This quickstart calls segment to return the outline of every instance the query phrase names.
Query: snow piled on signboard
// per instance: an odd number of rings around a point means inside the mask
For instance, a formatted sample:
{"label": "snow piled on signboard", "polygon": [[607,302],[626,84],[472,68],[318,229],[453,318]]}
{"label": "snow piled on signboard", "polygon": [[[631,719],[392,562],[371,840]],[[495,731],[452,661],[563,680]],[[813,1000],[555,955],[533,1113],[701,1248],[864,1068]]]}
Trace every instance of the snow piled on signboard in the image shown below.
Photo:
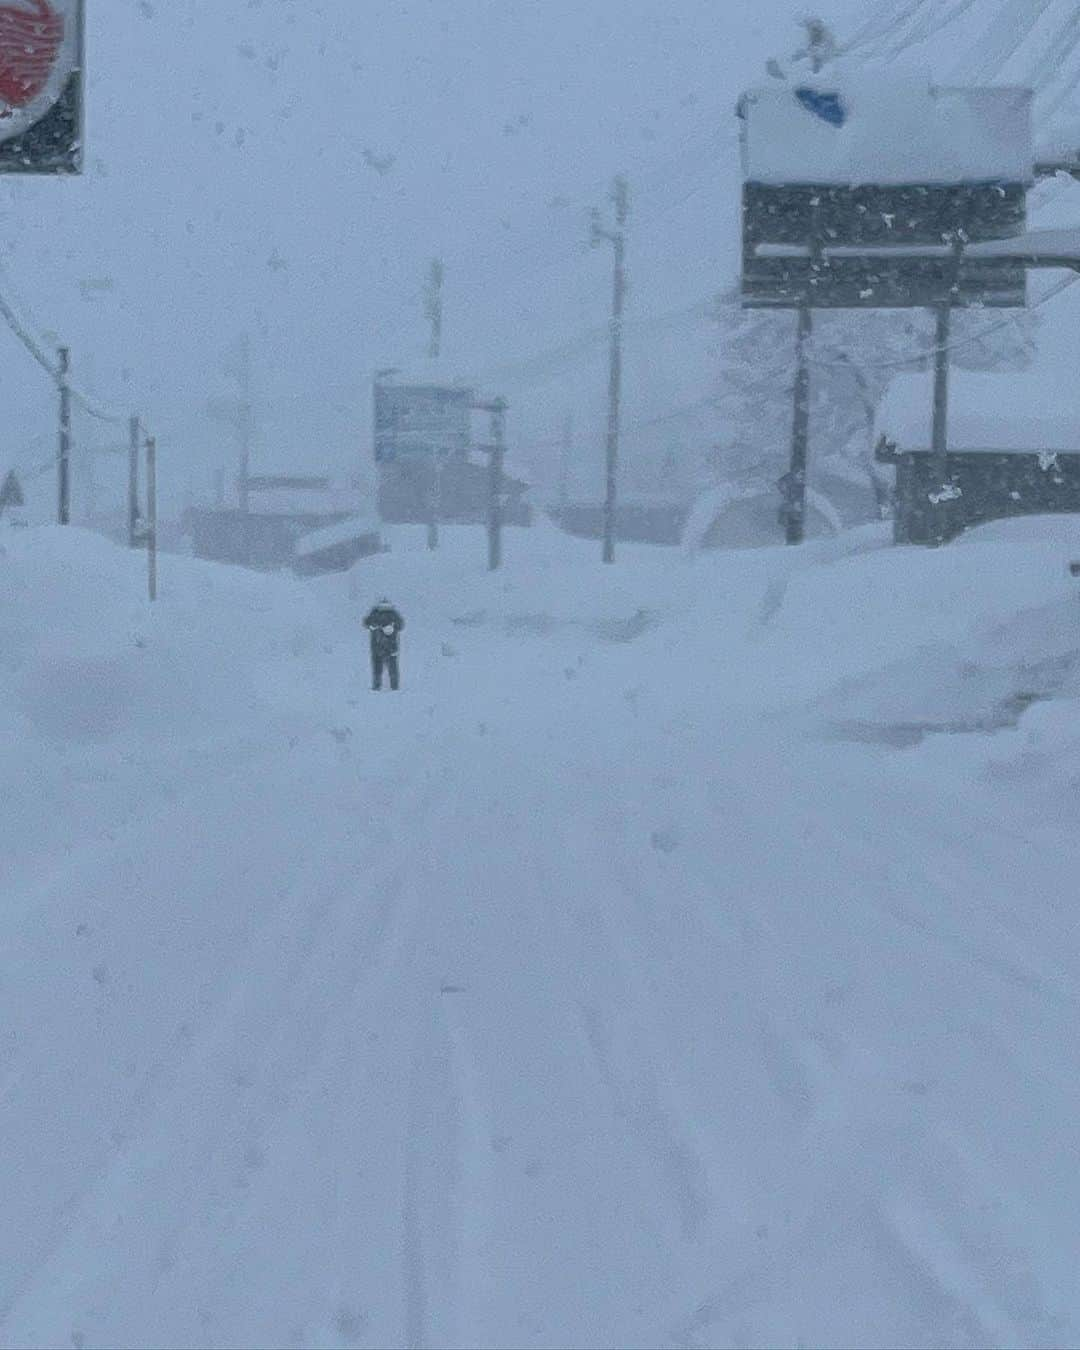
{"label": "snow piled on signboard", "polygon": [[[749,181],[765,183],[860,184],[945,184],[988,181],[1029,182],[1034,174],[1029,90],[1014,87],[962,89],[933,87],[928,78],[881,71],[844,72],[831,65],[827,71],[800,81],[753,88],[745,95],[744,176]],[[800,99],[800,90],[811,102],[834,95],[842,111],[842,125],[836,125]]]}

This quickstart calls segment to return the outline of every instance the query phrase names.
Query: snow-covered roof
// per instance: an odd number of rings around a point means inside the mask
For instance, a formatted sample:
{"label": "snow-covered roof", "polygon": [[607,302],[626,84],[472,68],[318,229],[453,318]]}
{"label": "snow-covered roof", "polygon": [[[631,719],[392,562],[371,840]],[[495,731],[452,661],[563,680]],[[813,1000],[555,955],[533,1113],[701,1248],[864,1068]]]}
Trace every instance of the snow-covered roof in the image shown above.
{"label": "snow-covered roof", "polygon": [[[1080,401],[1074,400],[1053,372],[993,373],[958,371],[950,371],[947,423],[947,445],[950,450],[972,452],[1036,452],[1049,451],[1080,452]],[[881,403],[876,418],[876,430],[896,442],[899,450],[930,450],[931,442],[933,381],[931,374],[902,374],[895,377]]]}
{"label": "snow-covered roof", "polygon": [[380,522],[372,515],[358,515],[325,527],[303,534],[297,542],[296,549],[297,556],[309,556],[335,546],[366,535],[379,534],[381,529]]}
{"label": "snow-covered roof", "polygon": [[1031,127],[1031,92],[1023,88],[935,88],[924,78],[873,73],[846,74],[831,66],[818,76],[751,89],[739,106],[744,118],[744,175],[748,181],[767,183],[860,184],[945,184],[992,181],[1029,182],[1033,175],[1034,156]]}
{"label": "snow-covered roof", "polygon": [[1080,159],[1080,121],[1059,122],[1048,129],[1040,129],[1037,142],[1036,157],[1039,164],[1075,165]]}
{"label": "snow-covered roof", "polygon": [[367,504],[367,496],[360,491],[352,488],[331,486],[326,488],[311,489],[303,488],[273,488],[253,489],[250,494],[250,509],[253,513],[263,515],[335,515],[347,512],[353,514],[363,511]]}

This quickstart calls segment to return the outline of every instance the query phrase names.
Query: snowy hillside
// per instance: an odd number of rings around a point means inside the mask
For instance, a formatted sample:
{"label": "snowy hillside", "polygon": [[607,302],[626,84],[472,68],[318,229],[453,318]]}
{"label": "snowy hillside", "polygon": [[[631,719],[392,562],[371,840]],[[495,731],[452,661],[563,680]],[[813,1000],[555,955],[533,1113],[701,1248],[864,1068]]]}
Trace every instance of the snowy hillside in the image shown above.
{"label": "snowy hillside", "polygon": [[[537,530],[509,533],[505,571],[486,574],[482,532],[450,529],[437,557],[409,529],[347,576],[302,583],[169,558],[154,610],[143,602],[141,560],[80,531],[4,529],[0,618],[0,859],[0,1139],[0,1343],[13,1346],[762,1345],[1061,1346],[1079,1341],[1080,1095],[1072,1040],[1080,994],[1076,878],[1080,873],[1080,588],[1066,566],[1080,551],[1076,522],[1040,520],[990,527],[936,552],[892,549],[878,526],[795,549],[699,554],[625,548],[616,567],[602,568],[595,548]],[[384,593],[405,613],[402,692],[370,692],[359,618]]]}

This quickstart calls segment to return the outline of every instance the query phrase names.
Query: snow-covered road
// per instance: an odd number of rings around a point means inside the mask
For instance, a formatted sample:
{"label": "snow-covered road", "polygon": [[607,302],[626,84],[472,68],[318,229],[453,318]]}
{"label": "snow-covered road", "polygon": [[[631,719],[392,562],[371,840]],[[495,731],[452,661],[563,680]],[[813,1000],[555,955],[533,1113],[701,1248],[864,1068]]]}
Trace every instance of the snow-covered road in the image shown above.
{"label": "snow-covered road", "polygon": [[[0,1343],[7,1345],[1063,1345],[1079,1341],[1080,1080],[1073,1031],[1080,994],[1075,797],[1054,815],[1068,693],[1032,712],[1035,731],[943,738],[909,750],[833,737],[838,700],[861,698],[898,661],[897,720],[912,720],[919,646],[898,624],[900,571],[856,542],[835,560],[765,553],[697,562],[645,551],[612,594],[541,556],[504,584],[462,570],[433,586],[426,556],[392,555],[371,565],[409,617],[405,692],[375,698],[353,674],[355,601],[342,583],[226,582],[192,566],[185,587],[140,627],[132,661],[160,650],[174,690],[178,650],[215,669],[212,697],[227,700],[229,730],[206,734],[196,674],[185,726],[160,740],[60,734],[19,673],[57,667],[26,639],[7,686],[42,797],[61,808],[94,781],[100,806],[72,812],[82,831],[59,848],[51,822],[21,833],[5,898],[0,1063]],[[970,595],[972,570],[940,552],[930,642],[950,641],[963,687],[1002,704],[1003,667],[978,664],[1015,619],[1027,642],[1060,591]],[[819,604],[820,645],[807,644],[802,606],[813,586],[873,604],[848,631]],[[935,648],[920,717],[933,719],[948,665]],[[966,619],[948,608],[948,566]],[[692,572],[702,592],[672,607]],[[45,545],[18,562],[47,571]],[[216,648],[225,613],[238,631]]]}

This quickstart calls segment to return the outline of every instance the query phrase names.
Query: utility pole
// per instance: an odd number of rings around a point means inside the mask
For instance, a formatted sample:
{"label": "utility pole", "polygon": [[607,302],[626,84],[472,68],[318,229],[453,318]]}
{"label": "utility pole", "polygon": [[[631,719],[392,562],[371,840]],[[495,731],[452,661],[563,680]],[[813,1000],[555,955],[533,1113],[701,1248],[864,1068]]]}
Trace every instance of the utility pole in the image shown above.
{"label": "utility pole", "polygon": [[439,524],[442,512],[441,506],[443,466],[442,453],[438,446],[431,449],[431,459],[429,475],[427,538],[427,546],[429,550],[436,550],[439,546]]}
{"label": "utility pole", "polygon": [[251,400],[251,347],[249,335],[244,334],[241,340],[238,374],[238,380],[240,395],[238,425],[240,444],[240,469],[238,483],[238,494],[240,510],[247,514],[249,507],[249,491],[252,411]]}
{"label": "utility pole", "polygon": [[147,499],[147,518],[146,533],[148,553],[148,590],[150,602],[156,601],[157,595],[157,519],[156,440],[153,436],[146,439]]}
{"label": "utility pole", "polygon": [[564,523],[569,501],[569,470],[574,438],[574,415],[567,413],[564,423],[559,466],[558,495],[558,507],[560,526]]}
{"label": "utility pole", "polygon": [[70,522],[71,401],[69,380],[70,368],[70,348],[61,346],[58,351],[59,427],[58,482],[58,523],[67,526]]}
{"label": "utility pole", "polygon": [[609,408],[606,440],[605,471],[606,486],[603,519],[603,543],[602,556],[605,563],[613,563],[617,498],[617,479],[622,363],[622,340],[623,314],[626,291],[625,251],[626,236],[625,228],[629,215],[629,193],[627,181],[621,174],[615,179],[611,193],[614,210],[614,229],[602,227],[599,209],[593,211],[592,242],[594,246],[605,241],[612,244],[614,253],[613,301],[610,330]]}
{"label": "utility pole", "polygon": [[502,524],[502,501],[505,451],[505,418],[507,403],[505,399],[497,398],[491,406],[491,421],[492,443],[490,456],[489,505],[488,535],[489,539],[489,550],[488,569],[493,571],[500,567],[502,559],[501,534]]}
{"label": "utility pole", "polygon": [[488,531],[488,571],[496,570],[501,566],[502,558],[501,532],[502,528],[505,448],[505,415],[509,405],[504,398],[500,397],[490,402],[479,402],[472,405],[474,410],[488,412],[491,417],[491,443],[485,447],[489,456]]}
{"label": "utility pole", "polygon": [[136,416],[131,416],[129,424],[128,500],[128,536],[129,546],[133,548],[138,546],[139,524],[138,480],[139,474],[139,457],[141,434],[140,419]]}
{"label": "utility pole", "polygon": [[441,353],[443,318],[443,287],[445,275],[444,265],[441,259],[436,258],[431,262],[424,294],[424,313],[431,326],[428,355],[432,359],[438,359]]}

